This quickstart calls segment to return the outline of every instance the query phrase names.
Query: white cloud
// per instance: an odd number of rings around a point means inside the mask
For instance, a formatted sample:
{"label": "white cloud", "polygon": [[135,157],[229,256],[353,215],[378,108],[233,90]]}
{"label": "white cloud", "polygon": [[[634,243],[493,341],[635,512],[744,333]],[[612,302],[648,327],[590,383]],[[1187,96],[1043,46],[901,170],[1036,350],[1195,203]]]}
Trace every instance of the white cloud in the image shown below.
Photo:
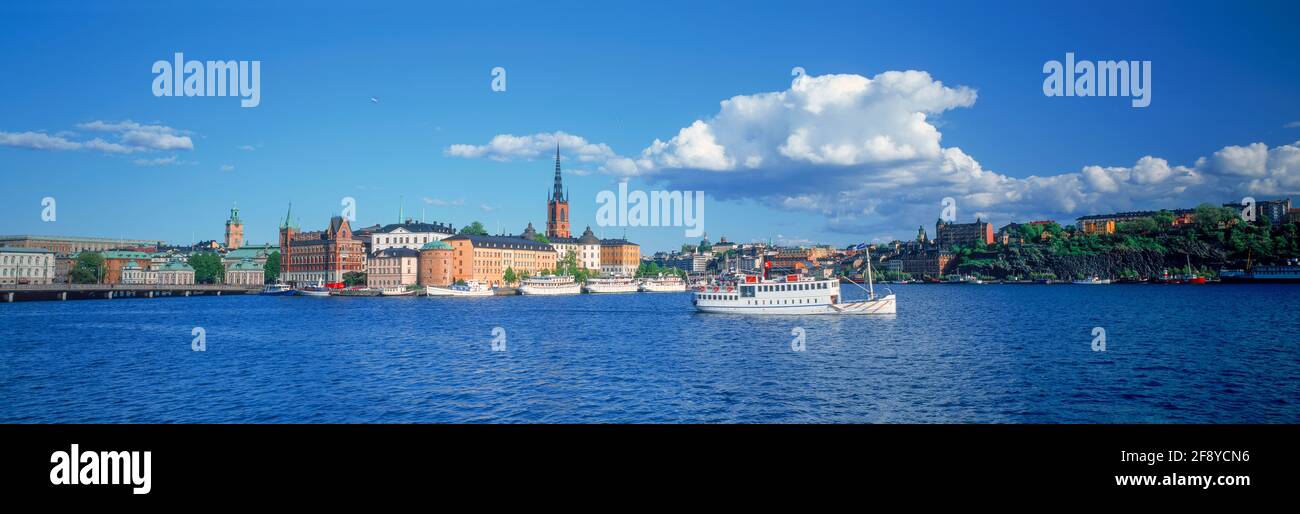
{"label": "white cloud", "polygon": [[486,213],[487,212],[492,212],[498,209],[496,208],[498,207],[484,203],[479,206],[480,210]]}
{"label": "white cloud", "polygon": [[460,206],[465,204],[464,199],[446,200],[437,198],[423,197],[422,201],[426,204],[437,206]]}
{"label": "white cloud", "polygon": [[187,132],[161,125],[146,125],[127,120],[119,122],[105,122],[99,120],[76,125],[79,129],[112,133],[117,135],[123,144],[139,150],[193,150],[193,144]]}
{"label": "white cloud", "polygon": [[227,172],[235,170],[235,166],[228,164],[224,164],[220,166],[220,171]]}
{"label": "white cloud", "polygon": [[172,156],[149,159],[136,159],[132,161],[135,164],[141,166],[163,166],[187,164],[193,164],[188,162],[179,160],[177,155],[173,154]]}
{"label": "white cloud", "polygon": [[[1245,196],[1300,194],[1300,142],[1270,148],[1264,143],[1225,147],[1189,165],[1172,164],[1156,156],[1146,155],[1129,166],[1086,166],[1075,172],[1061,172],[1017,178],[986,169],[958,147],[945,147],[935,118],[949,110],[973,106],[978,95],[970,88],[946,86],[923,71],[885,72],[870,78],[856,75],[800,76],[784,91],[735,96],[721,102],[717,114],[690,122],[666,140],[655,139],[635,157],[620,156],[577,136],[569,136],[603,150],[590,154],[599,172],[621,176],[639,176],[672,189],[702,190],[714,198],[755,200],[779,209],[821,213],[830,230],[858,233],[888,229],[903,237],[904,226],[931,225],[941,212],[940,199],[951,196],[957,200],[959,220],[990,219],[997,223],[1049,218],[1068,223],[1079,215],[1124,210],[1191,207],[1202,202],[1225,202]],[[548,134],[529,136],[497,136],[487,146],[454,145],[447,154],[508,160],[517,155],[533,159],[544,149],[536,144]]]}
{"label": "white cloud", "polygon": [[1283,125],[1283,128],[1300,128],[1300,121],[1293,121],[1287,123]]}
{"label": "white cloud", "polygon": [[20,133],[0,132],[0,145],[13,147],[42,150],[75,150],[83,148],[83,143],[71,141],[62,136],[53,136],[38,132],[24,132]]}
{"label": "white cloud", "polygon": [[593,144],[580,137],[558,131],[551,133],[542,133],[520,136],[509,134],[496,135],[485,145],[453,144],[444,153],[452,156],[470,158],[486,158],[499,161],[527,159],[534,159],[553,155],[558,141],[560,149],[571,157],[583,162],[592,162],[603,161],[616,156],[611,148],[604,144]]}
{"label": "white cloud", "polygon": [[74,140],[75,133],[64,131],[51,135],[40,132],[0,132],[0,146],[6,146],[31,149],[55,151],[86,150],[114,154],[127,154],[139,152],[158,151],[192,150],[194,146],[187,132],[160,125],[144,125],[128,120],[120,122],[95,121],[78,124],[77,128],[88,131],[108,133],[115,137],[117,141],[108,141],[98,137],[86,140]]}
{"label": "white cloud", "polygon": [[941,157],[940,134],[927,118],[951,109],[973,105],[977,92],[965,87],[949,88],[922,71],[884,72],[871,79],[857,75],[799,76],[786,91],[736,96],[721,102],[719,113],[706,120],[697,120],[666,142],[656,140],[642,152],[642,167],[659,168],[691,168],[711,171],[804,166],[854,166],[899,163]]}

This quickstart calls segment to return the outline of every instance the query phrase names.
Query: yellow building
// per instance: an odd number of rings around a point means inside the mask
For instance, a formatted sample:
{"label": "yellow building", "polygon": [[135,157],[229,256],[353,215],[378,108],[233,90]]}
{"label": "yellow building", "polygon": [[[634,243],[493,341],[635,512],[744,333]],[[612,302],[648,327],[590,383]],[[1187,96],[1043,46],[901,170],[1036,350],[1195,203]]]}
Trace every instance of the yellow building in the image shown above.
{"label": "yellow building", "polygon": [[556,268],[557,254],[551,245],[517,236],[486,236],[459,234],[442,240],[452,246],[452,277],[454,281],[476,281],[493,287],[505,285],[503,275],[507,269],[512,269],[518,275],[524,273],[531,275],[538,275]]}
{"label": "yellow building", "polygon": [[600,241],[600,268],[602,273],[606,275],[634,275],[640,265],[641,255],[639,246],[624,239],[606,239]]}

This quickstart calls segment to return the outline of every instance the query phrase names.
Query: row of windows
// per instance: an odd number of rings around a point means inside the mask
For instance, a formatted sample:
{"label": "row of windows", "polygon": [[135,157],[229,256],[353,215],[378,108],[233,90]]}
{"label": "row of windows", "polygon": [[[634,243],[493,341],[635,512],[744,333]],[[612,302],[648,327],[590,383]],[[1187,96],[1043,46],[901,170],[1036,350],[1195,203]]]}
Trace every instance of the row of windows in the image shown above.
{"label": "row of windows", "polygon": [[811,282],[809,283],[797,283],[781,284],[759,285],[755,286],[745,285],[740,286],[741,295],[745,297],[753,297],[756,292],[779,292],[796,291],[819,290],[829,289],[831,282]]}
{"label": "row of windows", "polygon": [[21,268],[17,269],[13,268],[4,268],[0,270],[0,276],[13,276],[36,277],[43,277],[47,276],[45,268]]}
{"label": "row of windows", "polygon": [[50,261],[50,257],[43,255],[5,255],[0,260],[4,264],[48,264]]}
{"label": "row of windows", "polygon": [[387,244],[391,245],[396,244],[400,245],[405,244],[424,244],[436,239],[430,235],[426,235],[424,236],[375,236],[375,244]]}
{"label": "row of windows", "polygon": [[[814,298],[794,298],[792,299],[752,300],[746,300],[746,305],[789,305],[812,304],[820,304],[819,300]],[[733,301],[738,299],[736,295],[714,294],[701,294],[698,299],[705,300],[710,300]]]}

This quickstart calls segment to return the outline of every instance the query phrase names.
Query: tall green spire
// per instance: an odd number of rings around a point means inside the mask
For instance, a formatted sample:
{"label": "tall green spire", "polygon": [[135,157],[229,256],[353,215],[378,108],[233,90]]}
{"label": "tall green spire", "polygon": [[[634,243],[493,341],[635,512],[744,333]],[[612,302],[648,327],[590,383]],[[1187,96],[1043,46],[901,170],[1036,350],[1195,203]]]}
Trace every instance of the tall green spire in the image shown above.
{"label": "tall green spire", "polygon": [[292,216],[292,203],[290,202],[284,221],[281,226],[281,228],[289,228],[293,227]]}

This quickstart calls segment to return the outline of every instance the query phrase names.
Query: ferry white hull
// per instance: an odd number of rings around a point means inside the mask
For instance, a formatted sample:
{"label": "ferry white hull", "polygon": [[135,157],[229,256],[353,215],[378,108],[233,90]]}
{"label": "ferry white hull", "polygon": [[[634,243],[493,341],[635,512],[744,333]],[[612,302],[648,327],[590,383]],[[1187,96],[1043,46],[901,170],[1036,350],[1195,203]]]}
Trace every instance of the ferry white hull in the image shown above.
{"label": "ferry white hull", "polygon": [[581,286],[575,283],[570,285],[558,286],[540,287],[528,285],[521,286],[518,290],[520,294],[527,295],[549,296],[558,295],[572,295],[581,293]]}
{"label": "ferry white hull", "polygon": [[704,313],[762,315],[820,315],[824,314],[847,315],[887,315],[896,314],[896,297],[891,294],[879,298],[875,300],[868,300],[835,304],[789,305],[752,305],[730,304],[719,302],[700,301],[696,303],[697,310]]}
{"label": "ferry white hull", "polygon": [[328,290],[320,290],[302,289],[304,290],[299,290],[299,294],[303,296],[314,297],[327,297],[331,296],[331,292]]}
{"label": "ferry white hull", "polygon": [[477,290],[460,290],[431,286],[426,286],[425,292],[426,296],[435,297],[479,297],[492,296],[496,293],[491,289]]}
{"label": "ferry white hull", "polygon": [[417,292],[414,290],[410,290],[402,288],[390,288],[388,289],[383,289],[379,292],[381,296],[414,296]]}
{"label": "ferry white hull", "polygon": [[636,283],[618,284],[594,284],[588,283],[582,287],[583,291],[594,294],[607,293],[633,293],[638,291],[638,286]]}
{"label": "ferry white hull", "polygon": [[647,282],[640,286],[639,291],[644,292],[683,292],[687,291],[687,287],[685,283],[669,284],[656,284]]}

